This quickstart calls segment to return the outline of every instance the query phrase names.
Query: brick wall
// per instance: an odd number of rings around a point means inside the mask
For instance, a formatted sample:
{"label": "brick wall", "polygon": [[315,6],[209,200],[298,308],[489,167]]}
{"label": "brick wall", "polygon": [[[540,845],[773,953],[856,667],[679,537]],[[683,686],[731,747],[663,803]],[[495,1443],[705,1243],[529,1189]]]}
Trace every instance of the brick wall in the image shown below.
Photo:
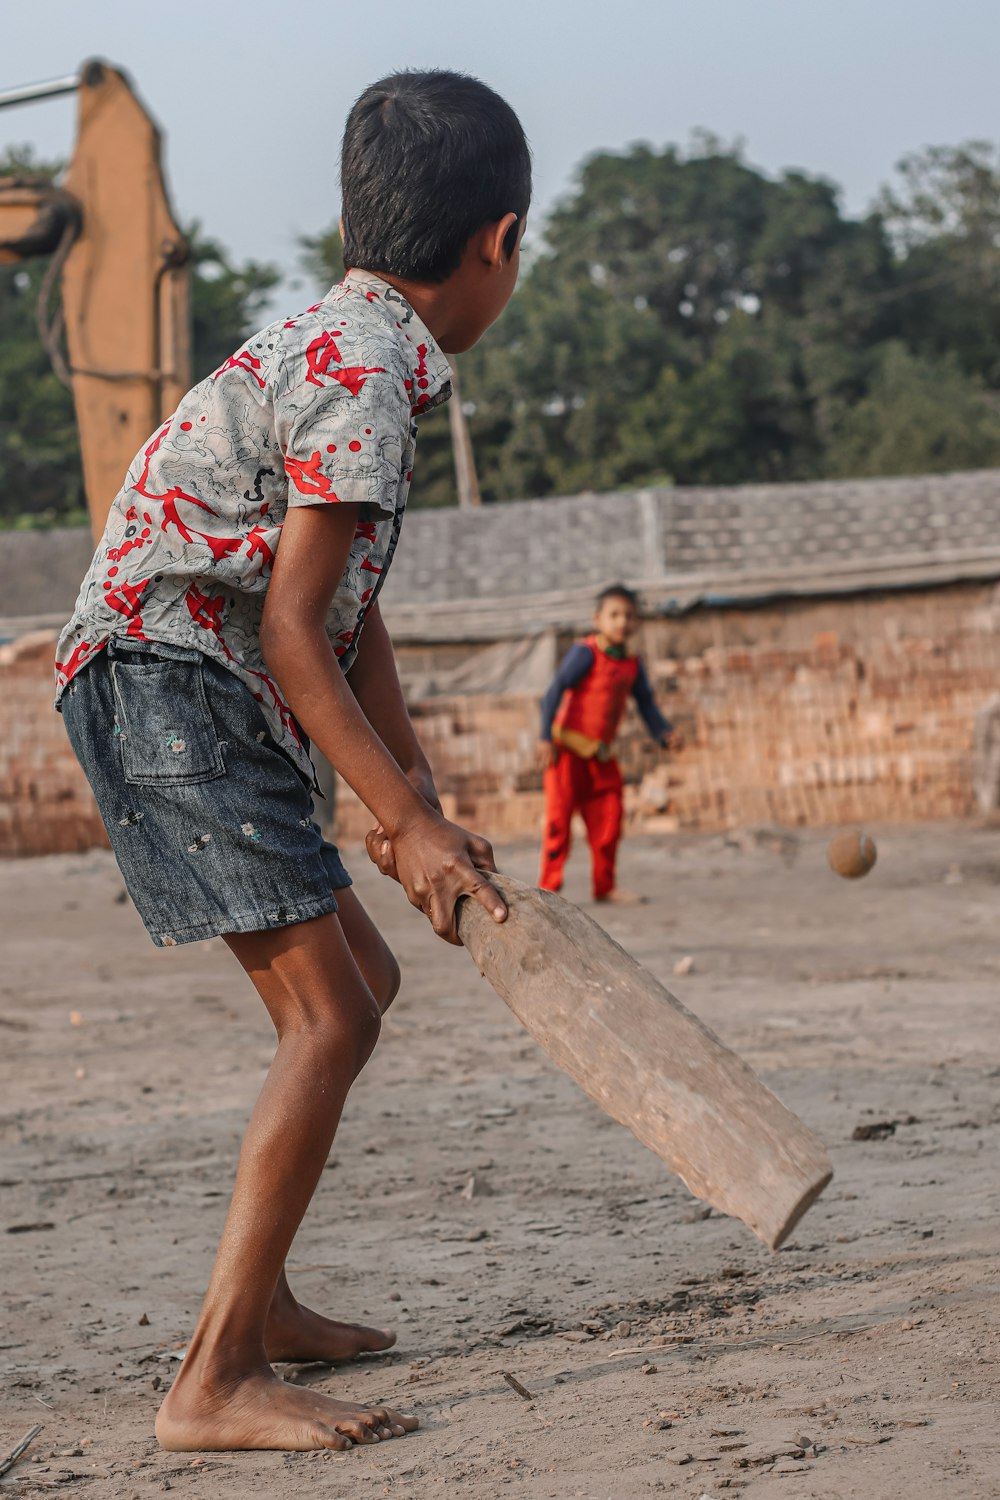
{"label": "brick wall", "polygon": [[[620,743],[630,818],[635,827],[719,829],[757,824],[830,825],[856,821],[909,821],[969,815],[975,810],[972,751],[975,714],[1000,686],[1000,590],[994,584],[964,584],[927,590],[782,602],[736,609],[699,609],[680,619],[646,621],[640,643],[663,708],[684,731],[689,748],[669,762],[650,742],[632,711]],[[534,696],[434,698],[413,707],[418,729],[455,815],[497,836],[537,833],[541,817],[540,776],[532,764],[538,714]],[[340,803],[341,827],[353,837],[367,826],[365,812],[343,788]]]}
{"label": "brick wall", "polygon": [[87,784],[73,756],[60,716],[53,711],[53,659],[56,634],[49,631],[36,631],[0,648],[0,855],[11,855],[82,851],[108,842]]}
{"label": "brick wall", "polygon": [[[686,827],[734,827],[763,822],[830,825],[861,820],[906,821],[969,815],[975,808],[972,747],[976,713],[1000,683],[1000,594],[995,585],[966,584],[919,592],[781,603],[752,610],[700,611],[678,626],[659,620],[644,626],[644,645],[652,662],[654,683],[689,734],[693,749],[670,767],[661,765],[642,779],[631,802],[639,814],[668,794],[667,814]],[[648,753],[632,736],[624,758],[635,779],[648,764]]]}
{"label": "brick wall", "polygon": [[[911,821],[968,815],[975,810],[972,749],[975,715],[1000,686],[1000,586],[966,583],[924,590],[775,602],[754,607],[694,610],[685,617],[645,621],[640,643],[662,704],[684,731],[690,747],[677,759],[665,760],[630,716],[620,745],[633,827],[718,829],[763,823],[829,825],[858,821]],[[80,850],[105,839],[51,701],[52,634],[38,632],[0,650],[0,854]],[[448,813],[496,838],[537,833],[541,817],[540,776],[533,763],[538,711],[534,693],[430,698],[411,705],[418,731],[436,770]],[[354,840],[371,821],[346,788],[338,789],[339,836]]]}

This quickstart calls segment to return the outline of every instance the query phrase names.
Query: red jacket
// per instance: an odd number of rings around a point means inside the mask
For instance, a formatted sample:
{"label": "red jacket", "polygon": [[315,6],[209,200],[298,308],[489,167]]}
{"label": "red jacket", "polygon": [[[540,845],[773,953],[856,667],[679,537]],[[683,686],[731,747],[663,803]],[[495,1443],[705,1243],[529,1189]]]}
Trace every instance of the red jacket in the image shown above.
{"label": "red jacket", "polygon": [[599,648],[597,635],[590,635],[583,643],[593,651],[594,665],[578,685],[567,691],[555,719],[555,730],[566,729],[607,745],[614,741],[639,672],[639,657],[633,656],[622,659],[609,656]]}

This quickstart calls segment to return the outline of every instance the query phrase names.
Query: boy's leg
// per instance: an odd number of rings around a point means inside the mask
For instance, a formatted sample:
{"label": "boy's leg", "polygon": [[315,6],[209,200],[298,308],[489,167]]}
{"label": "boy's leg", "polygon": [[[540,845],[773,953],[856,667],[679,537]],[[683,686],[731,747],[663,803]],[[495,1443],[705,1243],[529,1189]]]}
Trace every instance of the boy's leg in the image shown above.
{"label": "boy's leg", "polygon": [[[270,1361],[314,1361],[334,1363],[352,1358],[361,1353],[387,1349],[395,1343],[396,1335],[392,1330],[336,1321],[311,1310],[296,1300],[283,1267],[269,1311],[265,1337],[266,1352]],[[400,980],[399,969],[393,954],[351,888],[336,891],[340,923],[356,964],[383,1014],[395,998]]]}
{"label": "boy's leg", "polygon": [[400,981],[399,966],[391,950],[351,887],[336,891],[339,920],[352,955],[382,1014],[388,1009],[398,992]]}
{"label": "boy's leg", "polygon": [[544,771],[545,816],[539,878],[539,888],[557,892],[562,888],[564,866],[570,851],[571,839],[571,824],[575,801],[573,762],[579,759],[566,750],[560,750],[555,764]]}
{"label": "boy's leg", "polygon": [[325,1164],[347,1092],[375,1045],[380,1023],[379,1008],[354,959],[338,917],[329,915],[279,930],[226,937],[265,1003],[278,1035],[278,1048],[244,1137],[234,1191],[208,1290],[189,1349],[157,1419],[157,1434],[164,1447],[181,1450],[342,1447],[401,1434],[417,1426],[416,1420],[379,1407],[362,1409],[280,1381],[268,1363],[264,1333],[284,1259]]}
{"label": "boy's leg", "polygon": [[586,829],[592,857],[592,872],[594,900],[604,900],[614,891],[616,884],[616,859],[623,821],[623,795],[621,773],[616,761],[599,762],[594,760],[586,763],[591,774],[590,794],[582,801],[580,810]]}

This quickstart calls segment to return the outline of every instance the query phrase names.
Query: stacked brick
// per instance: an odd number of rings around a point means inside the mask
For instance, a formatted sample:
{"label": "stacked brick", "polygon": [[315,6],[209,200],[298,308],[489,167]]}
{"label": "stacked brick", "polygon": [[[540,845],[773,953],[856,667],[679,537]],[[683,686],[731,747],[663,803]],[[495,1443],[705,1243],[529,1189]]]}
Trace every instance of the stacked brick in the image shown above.
{"label": "stacked brick", "polygon": [[79,852],[108,842],[87,784],[75,762],[60,718],[53,710],[53,658],[56,633],[38,630],[0,648],[0,855]]}
{"label": "stacked brick", "polygon": [[828,825],[858,821],[909,821],[970,815],[975,809],[972,750],[976,714],[1000,681],[1000,610],[993,585],[960,585],[931,591],[770,606],[752,611],[704,612],[681,628],[654,621],[644,628],[656,686],[687,733],[691,749],[674,762],[651,769],[635,728],[626,738],[623,759],[635,787],[629,804],[637,820],[654,816],[688,828],[728,828],[755,824]]}
{"label": "stacked brick", "polygon": [[[537,701],[533,696],[508,694],[438,698],[410,705],[417,732],[435,772],[445,815],[498,841],[535,832],[542,822],[541,777],[534,764],[534,748],[537,741]],[[346,785],[337,783],[337,835],[348,842],[363,837],[373,823],[370,815]]]}
{"label": "stacked brick", "polygon": [[[916,821],[974,813],[973,740],[976,715],[1000,686],[1000,591],[992,584],[971,583],[921,591],[775,603],[750,609],[700,609],[681,619],[645,621],[641,643],[661,704],[685,732],[688,749],[669,761],[651,744],[631,711],[620,745],[631,825],[652,830],[732,828],[756,824],[831,825],[857,821]],[[101,826],[51,703],[52,632],[38,632],[0,649],[0,854],[78,851],[104,842]],[[448,814],[499,839],[537,834],[541,818],[540,776],[533,762],[538,720],[534,694],[430,698],[411,705],[418,732],[436,771]],[[338,788],[339,835],[349,841],[363,835],[371,820],[346,787]]]}
{"label": "stacked brick", "polygon": [[[975,812],[972,747],[976,714],[1000,686],[1000,593],[993,584],[964,584],[931,590],[776,603],[751,609],[699,610],[682,619],[646,621],[640,642],[661,704],[685,733],[687,749],[668,760],[648,740],[631,710],[620,744],[630,822],[636,828],[718,830],[767,823],[795,826],[962,817]],[[497,838],[538,834],[541,820],[540,776],[533,763],[538,708],[534,696],[435,698],[413,706],[417,728],[447,797],[448,814]],[[353,838],[365,831],[371,820],[345,787],[339,801],[341,834]]]}
{"label": "stacked brick", "polygon": [[[543,806],[536,764],[537,685],[514,670],[504,691],[454,693],[448,674],[497,642],[556,637],[561,648],[587,623],[595,588],[617,577],[640,586],[647,611],[640,644],[665,709],[685,730],[689,748],[669,762],[647,742],[633,714],[626,723],[621,745],[632,825],[666,830],[910,820],[962,816],[975,811],[973,752],[976,716],[1000,689],[1000,471],[816,484],[593,495],[411,516],[383,601],[411,693],[411,708],[451,815],[498,838],[537,834]],[[0,650],[0,855],[68,851],[104,842],[99,821],[51,704],[54,631],[33,629],[66,618],[92,546],[86,534],[67,530],[49,534],[43,549],[30,534],[9,534],[0,553],[0,636],[14,639]],[[343,786],[337,799],[340,836],[353,839],[366,831],[370,817]],[[37,616],[39,597],[53,615]]]}

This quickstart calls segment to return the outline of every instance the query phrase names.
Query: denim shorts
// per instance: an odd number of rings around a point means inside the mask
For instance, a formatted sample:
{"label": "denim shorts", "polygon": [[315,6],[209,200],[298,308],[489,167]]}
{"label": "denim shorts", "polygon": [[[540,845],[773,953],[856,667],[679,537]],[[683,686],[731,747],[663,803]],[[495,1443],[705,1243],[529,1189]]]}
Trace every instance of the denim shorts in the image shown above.
{"label": "denim shorts", "polygon": [[255,699],[235,675],[194,648],[116,638],[69,684],[60,703],[72,746],[91,785],[128,891],[155,945],[171,946],[224,934],[279,928],[338,910],[334,891],[352,884],[335,846],[325,840],[315,819],[311,790],[305,776],[273,741]]}

